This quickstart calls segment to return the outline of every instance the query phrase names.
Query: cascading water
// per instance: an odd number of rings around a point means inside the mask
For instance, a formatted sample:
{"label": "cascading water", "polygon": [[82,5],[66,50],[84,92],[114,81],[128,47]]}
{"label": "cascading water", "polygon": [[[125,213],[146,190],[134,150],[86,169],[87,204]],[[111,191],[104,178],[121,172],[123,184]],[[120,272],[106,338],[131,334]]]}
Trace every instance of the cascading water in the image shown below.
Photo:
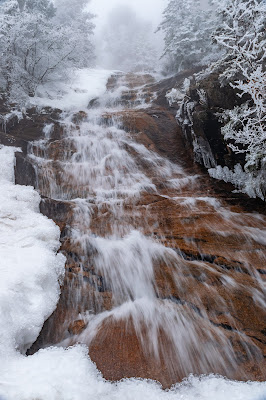
{"label": "cascading water", "polygon": [[[265,308],[265,281],[254,265],[265,265],[265,217],[255,214],[241,214],[222,205],[218,199],[205,195],[200,176],[188,174],[183,168],[142,144],[133,132],[124,130],[123,119],[127,112],[149,107],[152,96],[145,91],[145,86],[136,89],[128,77],[121,76],[114,87],[109,89],[102,98],[92,102],[86,113],[66,113],[60,123],[63,130],[62,138],[52,139],[53,125],[45,126],[45,139],[33,143],[29,150],[29,157],[36,169],[38,178],[38,189],[43,196],[67,203],[72,212],[65,230],[68,241],[68,274],[62,296],[66,310],[54,337],[51,333],[56,324],[52,317],[45,343],[66,346],[79,342],[92,346],[102,331],[111,332],[113,326],[122,325],[124,333],[116,340],[126,343],[127,334],[134,332],[139,341],[143,356],[164,367],[172,383],[192,373],[218,373],[232,377],[237,377],[237,370],[245,378],[239,362],[235,342],[244,351],[246,360],[259,360],[263,358],[261,348],[253,343],[237,318],[237,311],[231,300],[232,292],[247,292],[252,307]],[[217,256],[205,256],[214,253],[214,249],[208,249],[208,244],[198,243],[195,239],[200,232],[212,234]],[[68,327],[76,320],[83,322],[83,331],[70,334]],[[195,251],[194,257],[180,249],[178,243],[180,239]],[[178,232],[171,225],[171,211],[179,221]],[[225,260],[235,260],[235,268],[228,267]],[[238,241],[237,255],[233,244]]]}

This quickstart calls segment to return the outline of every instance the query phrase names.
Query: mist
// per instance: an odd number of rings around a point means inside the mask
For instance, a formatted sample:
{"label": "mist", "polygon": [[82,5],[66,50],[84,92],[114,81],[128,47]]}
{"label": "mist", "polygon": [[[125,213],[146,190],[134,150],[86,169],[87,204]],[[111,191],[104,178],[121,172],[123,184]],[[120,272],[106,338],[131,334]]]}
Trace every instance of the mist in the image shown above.
{"label": "mist", "polygon": [[162,13],[168,0],[159,0],[155,1],[149,0],[140,1],[138,0],[133,3],[128,0],[92,0],[89,5],[89,10],[96,15],[95,21],[96,26],[94,38],[94,42],[96,51],[96,63],[99,67],[118,70],[139,72],[143,71],[154,72],[160,69],[162,62],[160,59],[164,46],[162,33],[155,33],[162,17]]}
{"label": "mist", "polygon": [[104,25],[108,16],[112,10],[118,7],[128,6],[133,9],[138,16],[152,22],[154,26],[157,26],[161,20],[162,16],[162,13],[168,2],[168,0],[133,0],[135,1],[127,0],[90,0],[89,7],[90,11],[97,15],[96,22],[96,33]]}

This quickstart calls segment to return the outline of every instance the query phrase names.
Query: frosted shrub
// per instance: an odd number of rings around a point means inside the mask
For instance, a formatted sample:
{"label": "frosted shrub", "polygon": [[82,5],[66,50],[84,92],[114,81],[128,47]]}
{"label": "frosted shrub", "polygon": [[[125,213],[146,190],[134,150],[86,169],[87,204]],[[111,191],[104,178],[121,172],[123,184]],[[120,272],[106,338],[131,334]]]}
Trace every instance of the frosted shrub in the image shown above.
{"label": "frosted shrub", "polygon": [[[26,101],[27,96],[34,96],[38,86],[43,83],[56,78],[64,76],[67,70],[80,65],[80,61],[84,54],[85,49],[87,58],[89,61],[92,53],[87,50],[91,47],[88,37],[86,40],[87,48],[85,48],[84,37],[92,31],[92,26],[89,20],[91,16],[87,14],[87,32],[77,28],[78,24],[72,24],[75,19],[75,12],[64,19],[64,23],[60,22],[57,11],[53,3],[49,0],[27,0],[23,2],[19,2],[16,0],[11,0],[0,3],[0,50],[1,54],[0,65],[0,81],[4,82],[6,94],[10,101],[19,102]],[[82,7],[77,9],[82,11]]]}
{"label": "frosted shrub", "polygon": [[217,166],[216,168],[212,168],[208,170],[210,176],[216,179],[231,183],[241,192],[246,193],[249,197],[253,198],[258,197],[265,201],[266,192],[265,177],[265,172],[261,171],[255,177],[253,174],[245,172],[242,168],[240,164],[235,165],[234,170],[230,170],[226,165],[225,167]]}
{"label": "frosted shrub", "polygon": [[[258,197],[264,197],[260,187],[265,185],[266,151],[266,138],[265,125],[266,121],[265,94],[266,80],[265,63],[266,33],[265,29],[266,15],[266,2],[262,0],[224,0],[217,9],[222,18],[223,23],[214,34],[215,41],[226,50],[225,56],[220,62],[224,70],[220,77],[222,83],[226,81],[236,90],[239,97],[247,96],[250,100],[232,110],[225,110],[221,118],[226,124],[221,130],[230,148],[236,153],[244,153],[246,158],[245,170],[248,178],[243,187],[253,187]],[[246,193],[252,193],[248,189]]]}
{"label": "frosted shrub", "polygon": [[246,153],[246,161],[245,170],[250,171],[265,168],[266,162],[266,132],[265,128],[266,118],[265,95],[266,79],[266,73],[262,71],[262,67],[260,65],[254,72],[249,75],[249,80],[245,82],[239,81],[233,86],[242,92],[241,95],[246,93],[250,95],[252,100],[245,103],[242,106],[236,107],[232,110],[226,110],[223,114],[223,118],[228,120],[227,124],[222,129],[225,139],[230,142],[228,144],[231,149],[236,153]]}
{"label": "frosted shrub", "polygon": [[182,87],[178,88],[172,88],[165,96],[170,106],[170,107],[174,104],[176,103],[181,107],[184,101],[190,97],[188,97],[188,93],[190,86],[191,78],[185,78]]}
{"label": "frosted shrub", "polygon": [[224,71],[221,77],[221,81],[231,81],[238,78],[249,79],[249,74],[254,72],[257,69],[258,65],[262,65],[265,60],[265,53],[266,41],[265,28],[266,4],[264,0],[215,0],[217,4],[217,14],[219,17],[220,23],[213,34],[213,41],[225,50],[225,56],[219,61]]}

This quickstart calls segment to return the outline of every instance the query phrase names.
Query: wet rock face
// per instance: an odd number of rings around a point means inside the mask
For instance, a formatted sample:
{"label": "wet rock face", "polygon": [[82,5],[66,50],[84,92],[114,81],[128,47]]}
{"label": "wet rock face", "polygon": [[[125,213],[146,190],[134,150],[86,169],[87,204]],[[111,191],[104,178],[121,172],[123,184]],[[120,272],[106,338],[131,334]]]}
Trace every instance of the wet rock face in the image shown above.
{"label": "wet rock face", "polygon": [[[39,140],[44,138],[44,134],[43,129],[45,125],[52,124],[54,126],[51,140],[55,140],[61,135],[60,126],[57,122],[60,117],[61,110],[44,109],[41,114],[34,108],[27,110],[27,115],[21,115],[18,119],[18,116],[4,104],[0,103],[1,116],[0,119],[0,143],[7,146],[14,146],[20,148],[21,152],[16,153],[16,160],[15,175],[16,183],[22,185],[28,185],[36,188],[37,182],[37,178],[36,171],[33,164],[27,157],[29,143]],[[8,114],[11,116],[7,118]]]}
{"label": "wet rock face", "polygon": [[[34,108],[27,110],[27,114],[22,115],[18,118],[16,113],[13,114],[13,111],[7,108],[4,104],[0,104],[1,114],[0,124],[1,142],[2,144],[2,137],[4,141],[4,133],[8,136],[5,138],[10,138],[17,141],[17,145],[20,147],[24,142],[27,146],[28,141],[29,142],[37,140],[43,137],[43,128],[45,124],[56,123],[60,117],[61,110],[53,110],[49,108],[46,108],[40,113]],[[55,131],[58,129],[55,127]],[[6,118],[9,114],[10,116]]]}
{"label": "wet rock face", "polygon": [[16,156],[16,163],[15,170],[16,184],[32,186],[36,188],[37,177],[36,172],[31,162],[27,159],[23,153],[17,153]]}
{"label": "wet rock face", "polygon": [[130,110],[119,112],[116,114],[106,114],[103,116],[106,122],[115,116],[124,130],[129,133],[132,138],[139,143],[145,145],[148,149],[157,151],[161,155],[174,162],[186,160],[187,167],[194,162],[187,156],[187,152],[184,148],[184,140],[182,136],[181,129],[177,126],[175,118],[170,111],[157,105],[153,105],[148,110]]}
{"label": "wet rock face", "polygon": [[69,333],[73,335],[78,335],[86,328],[86,324],[84,320],[76,320],[78,321],[74,321],[68,328]]}
{"label": "wet rock face", "polygon": [[[230,170],[239,162],[243,167],[246,157],[242,154],[235,154],[227,145],[221,133],[222,124],[219,120],[218,114],[225,109],[231,109],[242,104],[249,99],[245,96],[239,97],[236,92],[229,84],[222,86],[219,81],[219,73],[213,73],[197,82],[193,79],[188,95],[190,104],[193,104],[193,115],[192,119],[193,127],[193,134],[190,128],[186,128],[186,136],[191,147],[195,139],[203,143],[202,147],[207,146],[211,157],[214,159],[217,165],[228,166]],[[215,165],[207,165],[204,159],[200,158],[197,161],[209,168]],[[199,91],[204,95],[204,101],[200,98]],[[186,119],[185,111],[181,118]]]}
{"label": "wet rock face", "polygon": [[[46,323],[37,341],[29,351],[30,355],[45,346],[84,343],[89,346],[89,354],[106,379],[117,380],[131,376],[155,379],[167,387],[190,374],[219,373],[233,379],[266,380],[266,334],[263,284],[265,280],[266,243],[265,234],[265,207],[259,205],[263,202],[249,200],[244,196],[230,193],[231,186],[212,181],[193,160],[193,156],[175,119],[175,109],[171,109],[164,103],[163,94],[173,86],[173,81],[155,84],[150,77],[133,76],[113,77],[108,83],[108,90],[115,92],[122,79],[128,81],[128,90],[113,101],[120,108],[112,111],[107,107],[99,113],[100,126],[91,127],[90,110],[73,115],[71,131],[62,123],[57,125],[45,147],[36,144],[24,147],[32,152],[27,158],[26,151],[17,157],[16,182],[37,185],[43,197],[40,208],[42,213],[55,220],[61,230],[62,251],[67,257],[66,274],[58,307]],[[43,162],[37,165],[32,155],[37,155]],[[136,107],[136,99],[143,102],[145,108]],[[147,93],[155,100],[149,105]],[[42,124],[50,120],[48,114]],[[222,99],[216,98],[217,107]],[[121,111],[121,103],[127,108]]]}

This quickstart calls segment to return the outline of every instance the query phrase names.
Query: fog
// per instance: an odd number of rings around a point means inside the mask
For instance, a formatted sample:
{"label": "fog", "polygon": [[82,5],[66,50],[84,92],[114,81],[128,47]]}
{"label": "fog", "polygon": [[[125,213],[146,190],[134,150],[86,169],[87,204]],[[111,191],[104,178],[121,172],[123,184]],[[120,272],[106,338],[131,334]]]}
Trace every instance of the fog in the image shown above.
{"label": "fog", "polygon": [[145,71],[153,72],[160,69],[161,63],[160,58],[163,48],[163,39],[160,33],[154,33],[162,18],[162,12],[167,4],[167,0],[92,0],[89,5],[89,10],[96,15],[95,22],[96,27],[94,38],[97,58],[96,62],[99,67],[115,69],[126,71]]}
{"label": "fog", "polygon": [[[163,64],[168,61],[161,58],[164,47],[163,32],[154,33],[162,20],[163,12],[167,5],[169,0],[90,0],[88,7],[90,11],[96,15],[94,22],[96,26],[95,30],[94,41],[96,52],[96,63],[98,67],[118,70],[140,72],[160,72],[163,68]],[[202,7],[206,8],[209,0],[201,0]]]}
{"label": "fog", "polygon": [[115,8],[122,6],[127,6],[133,9],[138,16],[152,22],[154,26],[157,26],[161,19],[162,13],[164,9],[167,4],[167,0],[104,0],[91,0],[89,7],[90,10],[97,15],[96,24],[97,24],[96,33],[105,23],[108,18],[109,13]]}

